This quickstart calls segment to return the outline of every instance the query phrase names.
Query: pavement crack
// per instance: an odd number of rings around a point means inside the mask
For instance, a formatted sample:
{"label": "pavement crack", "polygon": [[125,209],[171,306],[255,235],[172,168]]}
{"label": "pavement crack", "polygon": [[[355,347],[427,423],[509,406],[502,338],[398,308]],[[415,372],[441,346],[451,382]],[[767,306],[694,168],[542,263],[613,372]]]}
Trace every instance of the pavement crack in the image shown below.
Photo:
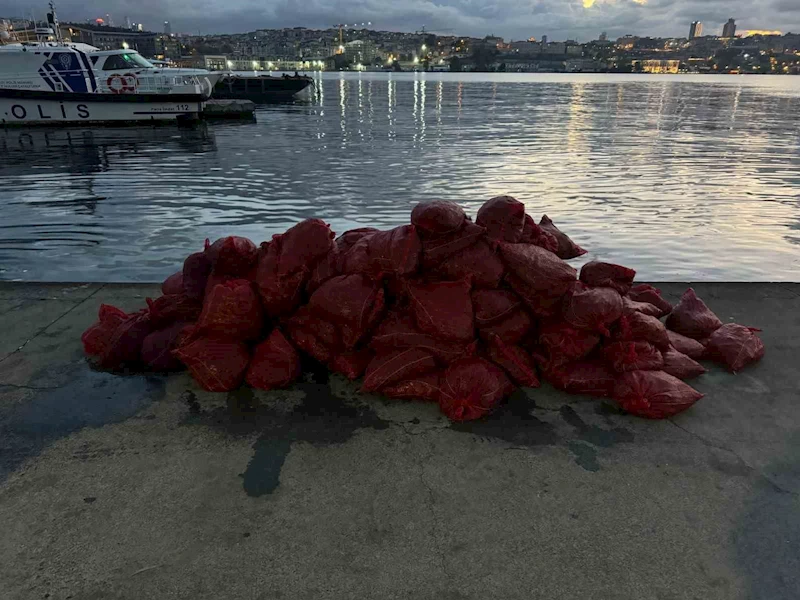
{"label": "pavement crack", "polygon": [[37,391],[41,391],[52,390],[57,389],[64,386],[33,386],[16,384],[8,383],[0,383],[0,392],[5,388],[18,389],[32,390]]}
{"label": "pavement crack", "polygon": [[18,347],[12,352],[0,359],[0,364],[9,358],[22,350],[25,346],[80,306],[106,287],[106,284],[101,284],[95,290],[75,304],[59,316],[39,330],[31,337],[27,339]]}
{"label": "pavement crack", "polygon": [[446,553],[442,547],[439,534],[440,526],[439,518],[437,516],[435,499],[432,487],[426,480],[425,475],[425,462],[430,459],[430,455],[420,459],[420,480],[425,491],[428,500],[427,504],[433,521],[432,536],[434,545],[439,561],[441,570],[445,577],[450,580],[454,579],[447,569],[447,557]]}
{"label": "pavement crack", "polygon": [[722,450],[731,454],[739,460],[744,465],[764,480],[778,491],[795,496],[800,496],[798,493],[783,487],[768,476],[759,469],[751,465],[736,452],[730,448],[712,441],[686,428],[679,425],[669,417],[667,420],[679,429],[697,439],[706,446]]}

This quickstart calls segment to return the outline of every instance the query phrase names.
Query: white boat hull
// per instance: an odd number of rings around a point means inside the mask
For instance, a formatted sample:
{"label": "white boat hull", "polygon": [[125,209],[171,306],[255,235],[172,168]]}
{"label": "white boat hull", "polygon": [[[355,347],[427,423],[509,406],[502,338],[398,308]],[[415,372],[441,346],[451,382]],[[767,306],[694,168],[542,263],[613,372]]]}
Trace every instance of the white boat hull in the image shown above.
{"label": "white boat hull", "polygon": [[130,122],[175,120],[179,118],[197,118],[202,109],[202,102],[192,100],[175,102],[163,100],[140,102],[116,102],[84,100],[59,100],[0,97],[0,125],[54,125],[80,123],[119,123]]}

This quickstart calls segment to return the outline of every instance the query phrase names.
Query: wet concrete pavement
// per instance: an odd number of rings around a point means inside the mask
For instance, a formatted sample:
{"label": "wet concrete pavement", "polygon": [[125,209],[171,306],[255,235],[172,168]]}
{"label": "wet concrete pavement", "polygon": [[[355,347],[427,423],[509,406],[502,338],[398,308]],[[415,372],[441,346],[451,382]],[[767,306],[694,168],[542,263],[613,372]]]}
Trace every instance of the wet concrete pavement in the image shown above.
{"label": "wet concrete pavement", "polygon": [[[722,319],[762,327],[768,356],[758,365],[735,377],[715,367],[694,385],[708,395],[687,413],[654,423],[618,413],[611,403],[563,394],[548,387],[517,392],[505,408],[485,421],[452,426],[434,406],[358,395],[353,384],[324,372],[310,372],[290,390],[268,393],[243,389],[231,394],[204,393],[186,376],[119,376],[92,371],[84,361],[78,336],[94,319],[101,301],[133,310],[158,291],[156,286],[0,284],[0,597],[9,599],[344,598],[484,599],[489,598],[762,599],[797,598],[800,587],[800,396],[797,380],[800,351],[800,284],[698,284],[693,286]],[[663,290],[675,299],[686,284],[662,284]]]}

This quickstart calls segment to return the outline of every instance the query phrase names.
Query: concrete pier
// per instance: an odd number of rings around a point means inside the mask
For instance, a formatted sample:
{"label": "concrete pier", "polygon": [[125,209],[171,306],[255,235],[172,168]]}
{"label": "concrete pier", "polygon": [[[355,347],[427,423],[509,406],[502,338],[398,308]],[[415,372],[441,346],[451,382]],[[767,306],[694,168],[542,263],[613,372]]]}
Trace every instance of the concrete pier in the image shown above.
{"label": "concrete pier", "polygon": [[201,118],[205,120],[238,119],[250,120],[254,119],[255,105],[253,101],[238,99],[211,99],[204,103]]}
{"label": "concrete pier", "polygon": [[[267,393],[244,389],[226,395],[203,392],[186,373],[167,376],[120,376],[92,371],[84,359],[79,338],[103,302],[134,310],[159,291],[151,285],[53,285],[0,283],[0,596],[4,599],[381,599],[748,599],[797,599],[800,581],[800,284],[695,284],[696,291],[722,319],[763,328],[766,359],[737,376],[716,367],[692,384],[708,395],[687,412],[665,421],[647,421],[619,413],[610,402],[563,394],[548,387],[517,392],[505,408],[485,421],[453,426],[431,405],[358,395],[356,386],[337,376],[310,374],[289,390]],[[667,296],[674,301],[688,284],[661,284]]]}

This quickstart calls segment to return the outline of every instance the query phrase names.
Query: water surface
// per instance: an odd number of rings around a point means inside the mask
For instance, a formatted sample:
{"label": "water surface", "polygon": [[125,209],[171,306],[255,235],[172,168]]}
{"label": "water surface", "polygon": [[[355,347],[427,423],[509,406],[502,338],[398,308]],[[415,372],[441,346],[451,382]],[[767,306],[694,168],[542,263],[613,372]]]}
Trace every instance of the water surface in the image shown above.
{"label": "water surface", "polygon": [[483,201],[497,194],[513,194],[536,216],[546,213],[596,258],[627,264],[648,280],[722,280],[739,281],[800,280],[800,76],[664,76],[329,73],[317,78],[317,93],[310,102],[259,107],[256,123],[222,123],[190,129],[165,127],[0,130],[0,278],[45,281],[157,281],[175,270],[185,255],[200,248],[204,238],[236,233],[261,241],[304,218],[316,215],[330,222],[337,232],[367,224],[385,228],[408,221],[409,209],[421,199],[445,198],[461,202],[472,214]]}

